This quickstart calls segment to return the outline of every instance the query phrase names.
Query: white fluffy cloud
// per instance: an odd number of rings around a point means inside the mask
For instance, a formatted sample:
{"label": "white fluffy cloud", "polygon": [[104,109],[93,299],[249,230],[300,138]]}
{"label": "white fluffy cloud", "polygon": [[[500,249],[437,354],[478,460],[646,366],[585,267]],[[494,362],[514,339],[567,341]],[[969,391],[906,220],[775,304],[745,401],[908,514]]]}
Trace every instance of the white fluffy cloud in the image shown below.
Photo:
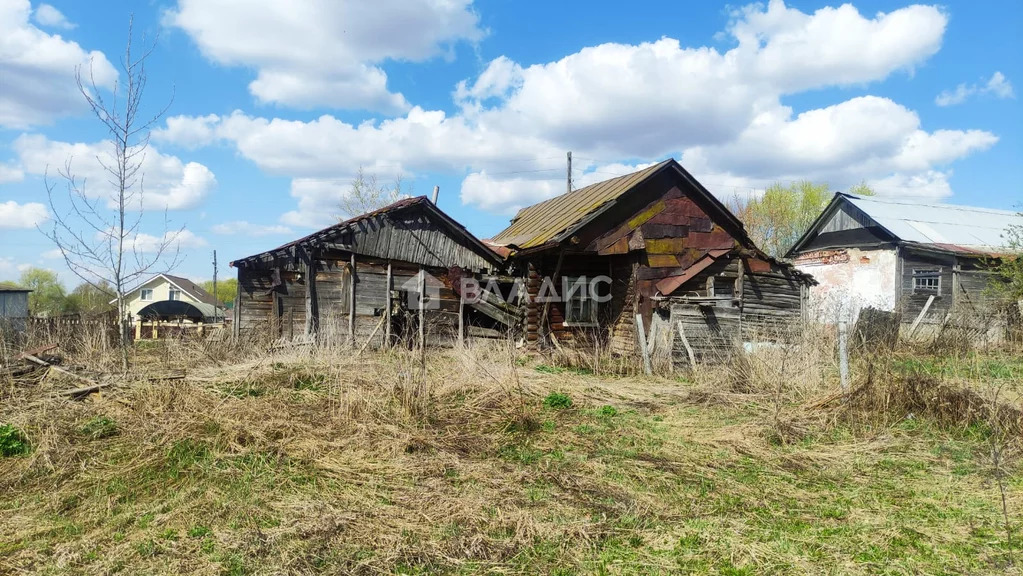
{"label": "white fluffy cloud", "polygon": [[941,92],[935,99],[935,103],[939,106],[950,106],[962,103],[972,96],[989,94],[999,99],[1014,98],[1014,91],[1012,85],[1001,72],[996,71],[988,81],[982,85],[961,83],[954,90]]}
{"label": "white fluffy cloud", "polygon": [[243,234],[247,236],[289,235],[294,233],[288,226],[279,225],[262,225],[252,224],[246,221],[230,221],[212,226],[212,231],[217,234],[226,235],[234,235]]}
{"label": "white fluffy cloud", "polygon": [[363,0],[355,1],[313,0],[299,3],[258,0],[247,2],[244,11],[232,0],[179,0],[175,9],[168,12],[166,21],[187,33],[209,60],[226,65],[251,67],[257,70],[256,79],[249,85],[250,91],[261,101],[306,108],[320,106],[402,112],[410,107],[403,95],[388,90],[386,73],[377,65],[388,60],[422,61],[438,55],[449,45],[460,40],[476,41],[483,36],[470,0],[432,0],[417,2],[401,0]]}
{"label": "white fluffy cloud", "polygon": [[77,26],[72,23],[56,8],[49,4],[41,3],[35,10],[33,16],[35,21],[40,25],[48,27],[52,27],[66,29],[73,29]]}
{"label": "white fluffy cloud", "polygon": [[185,148],[192,149],[207,145],[216,138],[215,128],[221,118],[213,113],[208,115],[198,117],[176,116],[167,118],[166,127],[153,130],[151,137],[157,141],[166,141]]}
{"label": "white fluffy cloud", "polygon": [[47,209],[43,204],[32,202],[21,204],[14,201],[9,201],[5,202],[0,202],[0,229],[30,229],[35,227],[49,218],[49,214]]}
{"label": "white fluffy cloud", "polygon": [[[110,183],[110,176],[101,165],[115,166],[112,154],[112,143],[108,141],[93,143],[69,143],[50,140],[43,135],[21,135],[14,141],[14,148],[25,171],[36,176],[48,173],[55,178],[58,169],[62,169],[70,158],[72,173],[84,182],[86,194],[92,197],[109,197],[115,190]],[[152,209],[184,210],[196,207],[216,185],[214,174],[204,165],[194,162],[185,162],[174,156],[161,154],[155,147],[150,146],[146,151],[140,173],[144,175],[143,208]]]}
{"label": "white fluffy cloud", "polygon": [[[485,170],[469,174],[464,178],[461,188],[461,198],[463,203],[475,205],[487,211],[512,215],[521,208],[566,192],[566,182],[558,180],[541,179],[546,172],[532,173],[511,177],[490,174]],[[573,190],[598,182],[637,171],[652,165],[648,163],[635,165],[617,163],[595,165],[583,163],[580,171],[573,170]],[[541,174],[540,178],[528,176]]]}
{"label": "white fluffy cloud", "polygon": [[24,173],[18,165],[12,162],[7,163],[0,163],[0,184],[4,183],[21,181],[24,177]]}
{"label": "white fluffy cloud", "polygon": [[129,244],[135,252],[142,254],[156,254],[162,246],[167,246],[164,252],[165,256],[178,250],[184,250],[204,247],[208,245],[207,241],[188,230],[184,229],[177,231],[170,231],[160,236],[156,236],[144,233],[139,233],[129,240]]}
{"label": "white fluffy cloud", "polygon": [[936,165],[942,165],[976,151],[988,148],[998,140],[994,135],[983,131],[940,130],[932,133],[920,129],[920,120],[916,113],[888,99],[866,95],[832,106],[805,112],[793,118],[791,109],[783,107],[762,114],[731,142],[721,145],[689,148],[683,155],[688,166],[702,172],[741,174],[750,178],[793,180],[798,179],[835,180],[839,182],[857,182],[871,175],[926,172]]}
{"label": "white fluffy cloud", "polygon": [[734,12],[724,34],[735,42],[731,50],[686,46],[671,38],[637,44],[605,44],[584,48],[557,61],[524,66],[504,56],[493,60],[476,79],[461,82],[454,88],[455,114],[413,107],[400,117],[352,125],[328,114],[307,122],[254,116],[239,112],[214,120],[209,117],[171,119],[161,138],[186,143],[226,140],[266,172],[294,177],[291,190],[299,206],[281,218],[286,225],[325,219],[337,200],[338,184],[362,165],[370,173],[419,172],[466,174],[461,189],[462,201],[499,214],[562,192],[560,178],[565,150],[573,150],[582,173],[597,180],[616,175],[613,164],[624,162],[623,168],[670,155],[681,156],[684,164],[710,188],[760,187],[777,180],[812,178],[841,186],[866,180],[893,189],[902,185],[912,193],[948,195],[947,163],[995,144],[995,135],[975,130],[924,130],[916,113],[884,97],[862,96],[798,113],[780,102],[785,95],[830,87],[868,84],[901,72],[910,74],[940,48],[948,17],[937,7],[916,5],[866,17],[849,4],[805,14],[774,0],[767,6],[755,5]]}
{"label": "white fluffy cloud", "polygon": [[[42,31],[29,21],[32,12],[29,0],[0,0],[0,75],[3,87],[0,91],[0,127],[19,129],[34,125],[49,124],[57,117],[85,110],[85,102],[75,83],[75,66],[91,66],[97,86],[111,88],[117,77],[117,72],[101,52],[84,50],[76,43]],[[36,13],[37,21],[54,16],[45,11]]]}

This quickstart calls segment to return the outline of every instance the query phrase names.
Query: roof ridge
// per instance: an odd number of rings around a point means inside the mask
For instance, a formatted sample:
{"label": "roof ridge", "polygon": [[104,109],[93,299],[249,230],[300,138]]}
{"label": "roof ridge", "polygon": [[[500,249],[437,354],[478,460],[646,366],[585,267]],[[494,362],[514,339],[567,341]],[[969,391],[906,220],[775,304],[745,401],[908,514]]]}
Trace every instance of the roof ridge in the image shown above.
{"label": "roof ridge", "polygon": [[860,200],[870,202],[878,202],[886,204],[902,205],[918,207],[929,207],[965,211],[986,212],[1007,215],[1013,215],[1021,213],[1015,210],[1006,210],[1002,209],[981,207],[959,204],[936,203],[924,202],[914,202],[905,198],[891,199],[883,197],[873,196],[867,196],[843,193],[844,196],[854,200]]}
{"label": "roof ridge", "polygon": [[516,218],[525,211],[573,194],[583,192],[596,186],[602,185],[620,179],[627,178],[665,163],[669,162],[674,158],[670,158],[657,162],[631,172],[589,184],[585,186],[571,190],[526,206],[517,211],[515,217]]}

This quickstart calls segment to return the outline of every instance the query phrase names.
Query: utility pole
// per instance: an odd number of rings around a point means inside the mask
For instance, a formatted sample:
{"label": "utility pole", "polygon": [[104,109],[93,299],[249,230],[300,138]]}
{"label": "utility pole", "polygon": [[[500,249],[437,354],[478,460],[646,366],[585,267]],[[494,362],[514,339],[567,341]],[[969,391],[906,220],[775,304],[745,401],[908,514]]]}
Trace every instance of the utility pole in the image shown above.
{"label": "utility pole", "polygon": [[213,291],[215,311],[214,320],[215,322],[219,313],[219,301],[217,297],[217,260],[216,249],[213,252]]}
{"label": "utility pole", "polygon": [[569,193],[573,190],[572,179],[572,152],[568,150],[567,155],[567,192]]}

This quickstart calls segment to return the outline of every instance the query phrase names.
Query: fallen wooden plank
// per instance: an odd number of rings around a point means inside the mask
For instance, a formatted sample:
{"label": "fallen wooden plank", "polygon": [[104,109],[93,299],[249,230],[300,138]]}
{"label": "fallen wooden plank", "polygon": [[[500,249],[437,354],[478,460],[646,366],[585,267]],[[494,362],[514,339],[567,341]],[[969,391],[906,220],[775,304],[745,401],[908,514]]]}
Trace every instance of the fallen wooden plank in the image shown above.
{"label": "fallen wooden plank", "polygon": [[112,381],[107,383],[98,383],[92,386],[85,387],[62,392],[61,394],[65,396],[76,397],[82,396],[100,391],[101,389],[114,385]]}
{"label": "fallen wooden plank", "polygon": [[641,314],[635,314],[635,320],[639,341],[639,345],[643,361],[644,371],[646,375],[652,375],[652,366],[649,354],[647,348],[646,337]]}
{"label": "fallen wooden plank", "polygon": [[690,368],[695,368],[696,361],[694,351],[687,339],[682,321],[677,321],[678,334],[685,349],[690,363]]}
{"label": "fallen wooden plank", "polygon": [[381,316],[381,319],[372,331],[367,340],[357,353],[356,355],[360,355],[363,353],[373,340],[374,337],[378,331],[384,323],[388,316]]}
{"label": "fallen wooden plank", "polygon": [[33,355],[25,354],[24,358],[40,365],[48,367],[52,370],[57,372],[71,376],[90,383],[96,385],[96,381],[87,377],[75,373],[58,366],[49,363]]}
{"label": "fallen wooden plank", "polygon": [[186,375],[184,370],[174,372],[162,374],[150,375],[146,377],[146,381],[158,381],[173,380],[184,379]]}
{"label": "fallen wooden plank", "polygon": [[935,299],[935,295],[930,295],[927,300],[921,311],[915,320],[912,324],[909,331],[909,336],[912,337],[921,322],[926,315],[931,305]]}
{"label": "fallen wooden plank", "polygon": [[29,356],[37,357],[46,352],[48,352],[58,347],[58,343],[53,343],[46,345],[42,346],[21,352],[18,359],[28,359]]}

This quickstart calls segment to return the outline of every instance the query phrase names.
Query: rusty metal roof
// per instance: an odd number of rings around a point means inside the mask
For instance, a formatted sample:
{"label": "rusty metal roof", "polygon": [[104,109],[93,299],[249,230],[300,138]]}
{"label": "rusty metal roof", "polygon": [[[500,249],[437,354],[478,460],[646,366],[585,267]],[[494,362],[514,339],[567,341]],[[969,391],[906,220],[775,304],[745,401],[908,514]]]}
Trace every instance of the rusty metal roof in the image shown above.
{"label": "rusty metal roof", "polygon": [[520,210],[507,228],[490,240],[494,244],[525,249],[541,246],[573,231],[591,215],[600,211],[610,202],[642,183],[665,167],[673,163],[671,158],[639,171],[593,184],[577,190],[572,191]]}

